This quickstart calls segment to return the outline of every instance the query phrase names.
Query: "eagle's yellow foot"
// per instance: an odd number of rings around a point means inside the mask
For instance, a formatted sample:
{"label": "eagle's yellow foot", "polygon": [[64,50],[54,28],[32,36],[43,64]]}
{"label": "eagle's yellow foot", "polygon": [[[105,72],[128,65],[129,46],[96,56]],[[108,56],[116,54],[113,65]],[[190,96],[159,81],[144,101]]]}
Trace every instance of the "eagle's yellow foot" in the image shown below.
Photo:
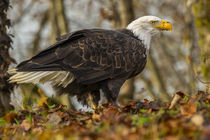
{"label": "eagle's yellow foot", "polygon": [[91,104],[91,108],[93,108],[93,110],[97,110],[97,106],[93,103]]}
{"label": "eagle's yellow foot", "polygon": [[41,99],[38,101],[37,106],[39,107],[44,105],[42,104],[47,104],[47,99],[48,99],[40,88],[37,90],[40,95]]}
{"label": "eagle's yellow foot", "polygon": [[95,111],[97,110],[97,106],[93,101],[93,96],[92,98],[91,94],[88,94],[87,102],[90,107]]}

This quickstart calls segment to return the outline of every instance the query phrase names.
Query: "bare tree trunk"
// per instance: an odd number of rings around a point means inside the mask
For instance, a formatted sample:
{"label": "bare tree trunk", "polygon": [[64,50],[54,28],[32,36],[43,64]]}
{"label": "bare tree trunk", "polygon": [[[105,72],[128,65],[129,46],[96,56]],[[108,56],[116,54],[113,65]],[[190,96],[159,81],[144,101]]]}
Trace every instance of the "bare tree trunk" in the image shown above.
{"label": "bare tree trunk", "polygon": [[164,41],[161,41],[160,45],[162,52],[163,50],[164,55],[168,61],[168,65],[171,69],[174,74],[179,82],[179,86],[184,88],[188,90],[188,93],[191,93],[191,89],[190,85],[186,82],[185,78],[176,70],[174,65],[176,62],[176,61],[172,55],[171,55],[167,49],[168,47]]}
{"label": "bare tree trunk", "polygon": [[51,43],[53,43],[56,38],[57,37],[68,32],[69,31],[66,18],[64,5],[62,0],[49,0],[50,6],[49,14],[50,14],[51,30]]}
{"label": "bare tree trunk", "polygon": [[117,6],[117,2],[114,0],[110,0],[111,6],[110,10],[112,11],[111,17],[110,15],[106,17],[104,17],[112,21],[112,23],[114,27],[114,28],[118,28],[116,29],[121,28],[121,21],[119,12]]}
{"label": "bare tree trunk", "polygon": [[[209,37],[210,31],[210,18],[209,9],[210,1],[208,0],[200,0],[198,1],[193,1],[192,3],[188,3],[187,7],[188,5],[189,12],[191,15],[191,21],[192,21],[190,25],[192,30],[191,31],[191,35],[190,33],[192,43],[191,48],[191,53],[190,57],[191,57],[193,63],[191,63],[192,67],[194,70],[194,72],[196,80],[198,80],[202,83],[206,84],[206,88],[208,89],[210,85],[210,46],[210,41]],[[195,59],[196,60],[200,60],[198,58],[201,58],[201,64],[196,63]],[[203,76],[199,76],[198,72],[203,74]],[[199,55],[194,55],[197,54]],[[197,68],[198,70],[195,69]]]}
{"label": "bare tree trunk", "polygon": [[8,68],[11,63],[15,63],[15,61],[14,59],[10,57],[9,52],[10,47],[11,49],[11,45],[12,41],[11,38],[9,34],[7,34],[7,27],[10,27],[10,21],[11,20],[7,19],[7,11],[9,7],[9,0],[1,0],[0,3],[0,110],[1,112],[8,111],[11,107],[10,103],[9,105],[10,99],[10,93],[13,89],[14,85],[9,83],[8,82],[9,75],[7,73]]}
{"label": "bare tree trunk", "polygon": [[[135,17],[134,13],[133,4],[133,0],[118,0],[119,9],[121,25],[121,28],[125,28],[129,23],[133,21]],[[135,90],[135,84],[134,86],[135,80],[136,79],[132,78],[128,80],[127,80],[125,84],[124,85],[125,88],[123,88],[124,90],[122,91],[126,94],[126,98],[129,98],[131,100],[133,99]]]}
{"label": "bare tree trunk", "polygon": [[127,26],[130,22],[134,20],[135,16],[134,13],[133,4],[133,0],[118,0],[119,8],[120,12],[121,26],[123,28]]}
{"label": "bare tree trunk", "polygon": [[49,10],[47,10],[43,13],[43,17],[42,17],[40,22],[40,26],[36,34],[35,35],[34,39],[32,43],[31,51],[29,52],[31,52],[30,56],[32,56],[39,51],[40,47],[39,42],[40,44],[41,34],[44,27],[47,23],[48,19],[48,16]]}
{"label": "bare tree trunk", "polygon": [[159,91],[160,98],[165,101],[169,101],[170,97],[168,93],[167,92],[166,87],[164,83],[163,78],[161,77],[159,69],[155,61],[155,60],[152,55],[152,51],[151,51],[149,56],[148,54],[149,61],[150,67],[151,65],[151,70],[153,74],[155,77],[156,80],[157,78],[157,84]]}
{"label": "bare tree trunk", "polygon": [[141,77],[141,81],[142,79],[147,90],[148,95],[154,100],[159,99],[157,100],[161,99],[157,96],[156,95],[154,91],[153,92],[152,84],[151,80],[147,79],[144,75],[141,75],[140,79]]}

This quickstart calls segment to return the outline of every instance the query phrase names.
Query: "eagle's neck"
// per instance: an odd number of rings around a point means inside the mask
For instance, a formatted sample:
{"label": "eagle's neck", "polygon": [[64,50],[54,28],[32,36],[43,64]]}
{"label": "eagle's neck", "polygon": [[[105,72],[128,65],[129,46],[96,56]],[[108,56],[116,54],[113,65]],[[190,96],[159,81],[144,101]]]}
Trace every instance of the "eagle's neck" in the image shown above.
{"label": "eagle's neck", "polygon": [[138,25],[134,23],[136,22],[134,22],[130,23],[127,27],[127,29],[133,32],[134,36],[135,36],[142,41],[145,46],[148,51],[150,47],[151,35],[149,32],[149,31],[146,30],[140,26],[139,25],[137,26]]}
{"label": "eagle's neck", "polygon": [[137,35],[138,39],[142,40],[142,41],[145,46],[148,51],[150,47],[150,45],[151,38],[150,34],[149,34],[145,32],[137,33],[133,32],[136,37]]}

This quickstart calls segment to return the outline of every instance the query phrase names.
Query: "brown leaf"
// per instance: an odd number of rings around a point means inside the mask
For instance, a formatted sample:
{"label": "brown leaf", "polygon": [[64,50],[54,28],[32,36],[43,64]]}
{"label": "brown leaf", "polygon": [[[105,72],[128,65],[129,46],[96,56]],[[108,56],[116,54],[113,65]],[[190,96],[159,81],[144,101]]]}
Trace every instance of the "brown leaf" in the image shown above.
{"label": "brown leaf", "polygon": [[170,136],[166,136],[166,140],[179,140],[181,139],[177,136],[173,136],[169,135]]}
{"label": "brown leaf", "polygon": [[92,119],[98,121],[100,121],[100,115],[95,113],[92,115]]}
{"label": "brown leaf", "polygon": [[144,99],[144,103],[149,103],[149,100],[148,99]]}
{"label": "brown leaf", "polygon": [[180,110],[182,115],[190,115],[194,114],[197,110],[197,108],[195,102],[196,100],[193,98],[191,98],[188,103],[180,106]]}
{"label": "brown leaf", "polygon": [[25,121],[24,119],[20,126],[23,128],[24,128],[25,131],[29,131],[31,127],[31,125],[28,121],[28,120],[25,119]]}
{"label": "brown leaf", "polygon": [[175,108],[173,107],[178,104],[180,100],[184,98],[186,96],[183,92],[179,91],[178,92],[177,91],[175,95],[174,95],[169,107],[169,109]]}
{"label": "brown leaf", "polygon": [[42,132],[42,128],[40,127],[36,127],[38,128],[35,128],[31,131],[34,133],[41,133]]}
{"label": "brown leaf", "polygon": [[204,119],[202,115],[196,114],[197,115],[193,115],[191,119],[191,123],[192,122],[197,126],[201,127],[203,125]]}
{"label": "brown leaf", "polygon": [[54,126],[60,123],[61,121],[61,120],[60,116],[56,113],[51,113],[53,114],[50,114],[49,118],[48,123]]}
{"label": "brown leaf", "polygon": [[9,123],[12,122],[17,115],[18,114],[13,113],[9,113],[4,116],[4,120]]}
{"label": "brown leaf", "polygon": [[208,125],[207,125],[203,127],[203,140],[209,140],[210,134],[210,126]]}
{"label": "brown leaf", "polygon": [[119,113],[118,109],[114,107],[109,107],[111,108],[105,108],[101,114],[99,115],[101,115],[100,119],[104,121],[108,120],[109,121],[116,121],[117,117],[119,114]]}
{"label": "brown leaf", "polygon": [[206,97],[205,102],[209,104],[210,104],[210,94]]}

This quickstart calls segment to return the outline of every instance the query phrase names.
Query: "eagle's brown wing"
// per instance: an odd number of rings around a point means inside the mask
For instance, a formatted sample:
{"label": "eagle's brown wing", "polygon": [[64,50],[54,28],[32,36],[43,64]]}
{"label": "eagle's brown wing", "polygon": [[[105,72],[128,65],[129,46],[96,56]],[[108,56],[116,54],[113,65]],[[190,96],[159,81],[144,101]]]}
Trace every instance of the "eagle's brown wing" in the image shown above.
{"label": "eagle's brown wing", "polygon": [[85,84],[89,84],[101,81],[107,79],[112,79],[120,77],[129,77],[134,74],[140,72],[143,68],[145,64],[146,60],[145,54],[146,50],[141,41],[133,37],[118,31],[107,30],[97,29],[85,29],[87,30],[82,30],[61,36],[58,40],[58,42],[45,50],[39,53],[33,57],[29,60],[23,62],[17,66],[17,71],[68,71],[72,73],[77,81]]}

